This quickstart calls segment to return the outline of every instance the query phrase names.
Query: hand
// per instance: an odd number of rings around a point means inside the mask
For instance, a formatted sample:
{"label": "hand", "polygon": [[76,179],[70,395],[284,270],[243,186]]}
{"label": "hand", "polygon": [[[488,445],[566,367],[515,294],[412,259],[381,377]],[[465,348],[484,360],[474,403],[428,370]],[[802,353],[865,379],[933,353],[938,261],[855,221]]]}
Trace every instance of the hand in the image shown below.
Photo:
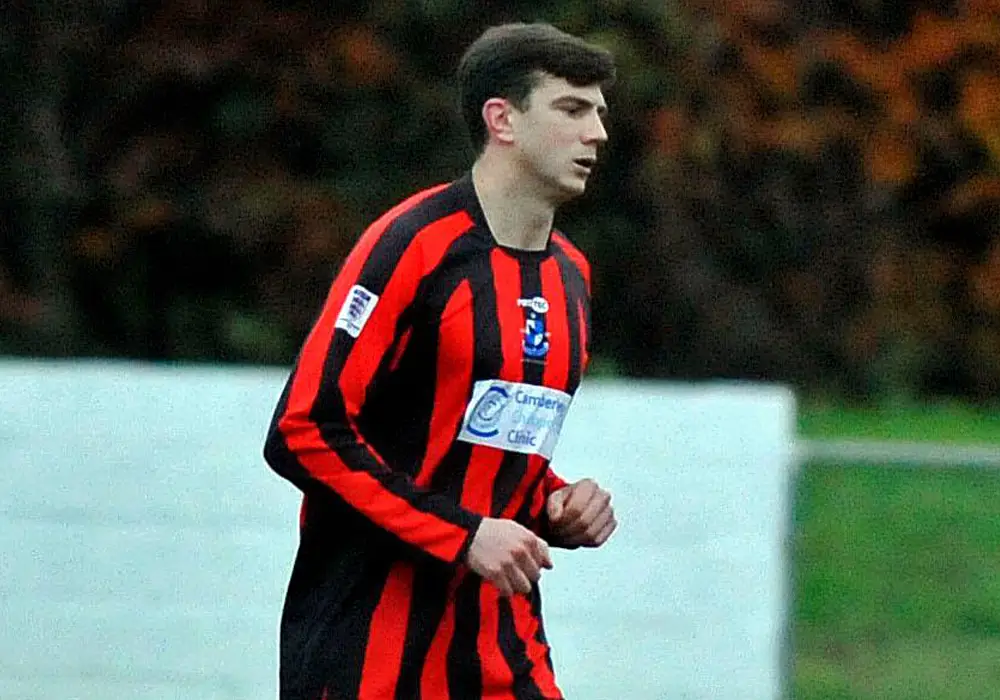
{"label": "hand", "polygon": [[468,566],[479,575],[495,584],[503,596],[510,596],[516,593],[529,594],[533,583],[539,580],[542,568],[551,569],[553,565],[546,542],[526,528],[512,520],[484,517],[471,544],[466,559]]}
{"label": "hand", "polygon": [[552,532],[558,539],[560,544],[571,546],[600,547],[618,527],[611,504],[611,494],[600,488],[596,482],[591,479],[585,479],[564,487],[550,494],[546,506]]}

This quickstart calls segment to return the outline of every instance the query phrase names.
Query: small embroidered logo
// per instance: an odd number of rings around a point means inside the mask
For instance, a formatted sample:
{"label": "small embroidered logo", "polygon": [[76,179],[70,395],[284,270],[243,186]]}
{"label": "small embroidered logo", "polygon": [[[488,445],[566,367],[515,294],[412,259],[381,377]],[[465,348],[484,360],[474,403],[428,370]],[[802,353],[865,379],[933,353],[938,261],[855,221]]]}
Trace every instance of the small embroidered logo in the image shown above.
{"label": "small embroidered logo", "polygon": [[543,361],[549,351],[549,333],[546,326],[546,314],[550,307],[548,301],[542,297],[538,296],[533,298],[517,300],[518,306],[525,310],[525,325],[523,329],[523,343],[522,347],[525,357],[531,360]]}
{"label": "small embroidered logo", "polygon": [[357,339],[372,313],[380,297],[360,285],[354,285],[350,290],[338,315],[335,326],[336,328],[345,330],[353,338]]}

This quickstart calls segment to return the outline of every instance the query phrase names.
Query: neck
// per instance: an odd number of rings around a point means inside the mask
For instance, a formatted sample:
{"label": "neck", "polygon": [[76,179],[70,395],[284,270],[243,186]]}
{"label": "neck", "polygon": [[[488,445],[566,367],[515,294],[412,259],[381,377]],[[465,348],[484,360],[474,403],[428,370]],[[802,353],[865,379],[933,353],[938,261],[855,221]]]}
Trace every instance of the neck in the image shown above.
{"label": "neck", "polygon": [[487,223],[495,240],[502,246],[526,250],[544,250],[550,237],[554,218],[555,206],[537,193],[540,188],[531,186],[531,180],[518,173],[511,163],[490,156],[487,151],[477,160],[472,169],[472,180]]}

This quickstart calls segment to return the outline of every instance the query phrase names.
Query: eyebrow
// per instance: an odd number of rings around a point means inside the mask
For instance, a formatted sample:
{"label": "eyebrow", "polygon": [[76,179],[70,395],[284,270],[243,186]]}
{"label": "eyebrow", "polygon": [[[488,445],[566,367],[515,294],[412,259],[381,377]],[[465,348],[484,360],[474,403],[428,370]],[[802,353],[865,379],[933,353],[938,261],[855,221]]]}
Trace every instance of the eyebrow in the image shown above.
{"label": "eyebrow", "polygon": [[569,103],[575,106],[596,107],[599,116],[603,117],[607,115],[608,110],[606,105],[574,95],[564,95],[553,100],[553,105],[563,105]]}

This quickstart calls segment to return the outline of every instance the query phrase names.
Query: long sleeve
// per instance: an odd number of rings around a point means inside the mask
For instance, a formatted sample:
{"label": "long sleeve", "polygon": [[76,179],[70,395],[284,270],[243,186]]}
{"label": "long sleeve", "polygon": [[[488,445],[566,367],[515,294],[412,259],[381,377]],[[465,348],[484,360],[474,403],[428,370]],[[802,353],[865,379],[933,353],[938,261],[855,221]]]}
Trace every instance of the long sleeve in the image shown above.
{"label": "long sleeve", "polygon": [[568,485],[568,482],[558,475],[548,466],[544,475],[538,482],[533,499],[541,504],[538,514],[538,531],[540,536],[547,541],[549,545],[569,549],[576,549],[560,542],[559,538],[552,533],[547,508],[548,498],[554,492]]}
{"label": "long sleeve", "polygon": [[275,471],[306,491],[319,485],[335,492],[340,498],[378,526],[438,559],[453,562],[462,560],[482,518],[440,494],[417,486],[409,475],[392,468],[365,440],[355,423],[377,371],[396,341],[400,317],[413,302],[420,282],[442,259],[449,243],[469,225],[461,216],[444,217],[418,227],[398,225],[398,218],[433,190],[411,197],[370,226],[346,260],[303,347],[274,414],[265,445],[264,458]]}

